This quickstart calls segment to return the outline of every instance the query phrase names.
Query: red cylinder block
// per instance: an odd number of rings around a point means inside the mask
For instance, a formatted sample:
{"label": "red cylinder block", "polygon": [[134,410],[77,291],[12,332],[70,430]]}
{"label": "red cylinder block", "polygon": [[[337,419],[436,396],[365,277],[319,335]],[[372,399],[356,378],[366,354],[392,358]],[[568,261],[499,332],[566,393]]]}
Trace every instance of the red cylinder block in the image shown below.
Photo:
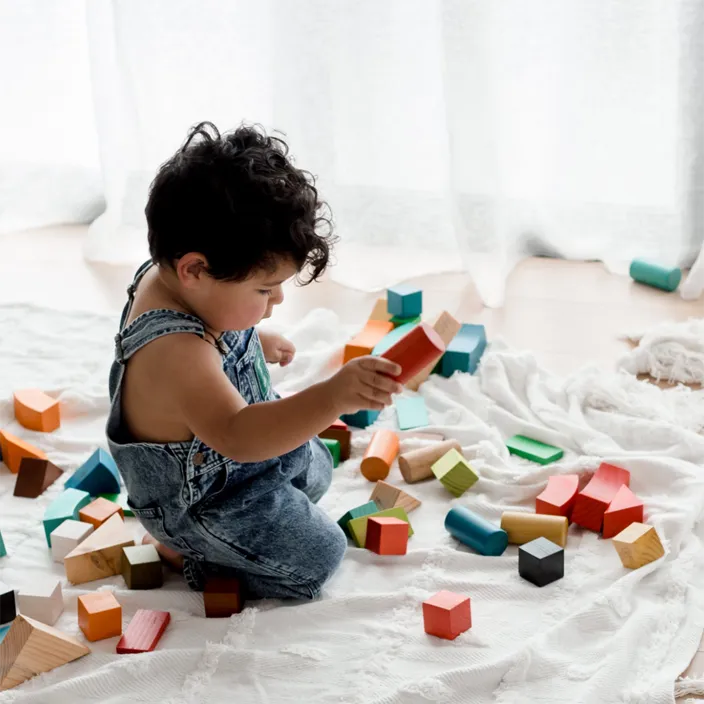
{"label": "red cylinder block", "polygon": [[402,367],[402,372],[396,379],[400,384],[404,384],[411,379],[428,365],[436,360],[445,350],[445,344],[436,331],[426,323],[420,323],[384,353],[380,356],[398,364]]}

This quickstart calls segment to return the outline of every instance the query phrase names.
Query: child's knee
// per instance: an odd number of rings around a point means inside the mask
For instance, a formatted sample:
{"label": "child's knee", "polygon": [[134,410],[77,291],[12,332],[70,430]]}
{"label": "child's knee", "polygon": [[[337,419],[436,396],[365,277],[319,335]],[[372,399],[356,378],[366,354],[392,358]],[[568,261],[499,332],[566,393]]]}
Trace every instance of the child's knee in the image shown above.
{"label": "child's knee", "polygon": [[305,584],[301,585],[304,598],[314,599],[318,597],[323,586],[338,569],[347,548],[347,538],[339,526],[331,521],[325,535],[321,536],[321,540],[313,541],[307,546],[305,557],[308,563],[302,571],[306,575]]}

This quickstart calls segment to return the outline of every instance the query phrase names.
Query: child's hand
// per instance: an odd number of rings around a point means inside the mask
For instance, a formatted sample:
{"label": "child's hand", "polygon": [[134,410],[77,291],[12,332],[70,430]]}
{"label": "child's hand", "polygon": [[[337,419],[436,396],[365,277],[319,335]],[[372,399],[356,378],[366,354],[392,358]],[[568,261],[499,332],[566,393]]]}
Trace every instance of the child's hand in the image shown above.
{"label": "child's hand", "polygon": [[381,410],[392,402],[392,394],[403,392],[403,386],[391,378],[401,373],[401,367],[395,363],[380,357],[365,356],[351,360],[326,382],[329,386],[332,399],[341,414],[354,413],[363,409]]}
{"label": "child's hand", "polygon": [[296,349],[292,342],[277,334],[271,333],[263,333],[260,331],[259,333],[263,351],[266,362],[272,364],[279,363],[283,368],[292,362],[296,352]]}

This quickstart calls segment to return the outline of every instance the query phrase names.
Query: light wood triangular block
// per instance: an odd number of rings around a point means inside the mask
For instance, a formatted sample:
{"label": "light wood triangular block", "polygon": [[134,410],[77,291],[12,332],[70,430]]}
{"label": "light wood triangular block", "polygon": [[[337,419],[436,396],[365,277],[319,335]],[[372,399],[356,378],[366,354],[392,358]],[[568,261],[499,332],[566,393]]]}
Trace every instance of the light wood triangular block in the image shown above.
{"label": "light wood triangular block", "polygon": [[382,511],[383,510],[401,506],[408,513],[421,505],[421,502],[399,488],[392,485],[382,480],[378,480],[370,497],[370,501],[375,501]]}
{"label": "light wood triangular block", "polygon": [[613,538],[613,544],[618,553],[624,567],[631,569],[637,569],[663,556],[664,548],[654,527],[641,523],[634,522]]}
{"label": "light wood triangular block", "polygon": [[40,673],[46,672],[79,658],[91,652],[89,648],[75,639],[53,628],[20,614],[13,622],[8,632],[0,644],[0,691],[12,688]]}

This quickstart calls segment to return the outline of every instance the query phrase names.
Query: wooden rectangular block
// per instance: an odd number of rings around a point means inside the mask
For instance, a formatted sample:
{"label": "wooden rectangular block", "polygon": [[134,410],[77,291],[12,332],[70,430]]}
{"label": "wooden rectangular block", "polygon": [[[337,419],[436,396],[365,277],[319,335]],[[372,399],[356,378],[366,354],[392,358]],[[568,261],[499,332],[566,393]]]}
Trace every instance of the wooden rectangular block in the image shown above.
{"label": "wooden rectangular block", "polygon": [[170,621],[170,612],[139,609],[134,616],[122,637],[118,643],[116,649],[117,654],[129,654],[149,652],[154,650]]}
{"label": "wooden rectangular block", "polygon": [[543,465],[559,460],[564,454],[563,450],[558,448],[521,435],[515,435],[507,440],[506,444],[510,453]]}
{"label": "wooden rectangular block", "polygon": [[54,578],[42,577],[33,577],[32,586],[22,588],[18,594],[19,610],[22,614],[52,627],[56,622],[64,609],[63,595],[60,581]]}
{"label": "wooden rectangular block", "polygon": [[51,533],[66,520],[72,519],[78,521],[79,510],[91,502],[90,493],[75,489],[67,489],[56,497],[52,503],[47,508],[45,512],[43,522],[46,539],[49,547],[51,547]]}
{"label": "wooden rectangular block", "polygon": [[17,474],[19,471],[20,465],[23,458],[32,458],[46,460],[48,459],[44,452],[5,430],[0,430],[0,455],[4,463],[12,473]]}
{"label": "wooden rectangular block", "polygon": [[121,572],[126,584],[129,589],[151,589],[163,586],[163,569],[160,557],[154,545],[150,544],[143,544],[130,547],[124,547],[121,562]]}
{"label": "wooden rectangular block", "polygon": [[624,567],[631,569],[637,569],[658,559],[664,555],[664,549],[657,532],[654,527],[641,523],[633,523],[612,539],[612,541]]}
{"label": "wooden rectangular block", "polygon": [[365,546],[368,519],[373,516],[376,517],[394,517],[406,521],[408,524],[409,537],[413,535],[413,530],[405,510],[401,507],[395,507],[390,509],[379,511],[373,514],[367,515],[352,519],[348,523],[348,530],[356,546],[361,548]]}
{"label": "wooden rectangular block", "polygon": [[420,506],[421,502],[405,492],[401,489],[390,484],[382,480],[378,480],[370,497],[370,501],[375,503],[379,508],[383,510],[400,506],[408,513]]}
{"label": "wooden rectangular block", "polygon": [[416,286],[407,283],[394,286],[387,289],[387,309],[390,314],[394,316],[405,317],[420,316],[422,313],[422,290]]}
{"label": "wooden rectangular block", "polygon": [[455,440],[447,440],[437,444],[406,452],[399,456],[398,460],[399,468],[404,479],[408,483],[413,483],[434,477],[432,466],[452,449],[454,449],[460,454],[462,449],[460,444]]}
{"label": "wooden rectangular block", "polygon": [[[446,348],[451,342],[461,327],[461,323],[446,311],[443,311],[438,317],[433,325],[433,328],[442,340]],[[442,352],[432,360],[406,384],[407,388],[415,391],[430,375],[438,362],[442,356]]]}
{"label": "wooden rectangular block", "polygon": [[0,626],[3,626],[13,621],[17,614],[17,606],[16,591],[4,583],[0,582]]}
{"label": "wooden rectangular block", "polygon": [[354,508],[346,512],[337,522],[338,524],[348,537],[352,537],[349,531],[348,525],[351,520],[362,516],[374,514],[378,512],[380,508],[374,501],[370,500],[370,501],[360,506]]}
{"label": "wooden rectangular block", "polygon": [[68,519],[59,525],[50,535],[52,556],[53,561],[63,563],[65,557],[93,532],[93,526],[85,522]]}
{"label": "wooden rectangular block", "polygon": [[457,371],[467,373],[474,374],[487,344],[486,333],[483,325],[463,324],[452,341],[448,344],[442,359],[441,372],[443,376],[449,377]]}
{"label": "wooden rectangular block", "polygon": [[95,592],[79,596],[77,608],[78,616],[78,624],[87,639],[92,642],[120,635],[122,631],[122,607],[111,592]]}
{"label": "wooden rectangular block", "polygon": [[424,397],[417,396],[412,398],[406,398],[400,397],[395,399],[394,404],[397,413],[399,429],[403,431],[418,428],[429,426],[429,417]]}
{"label": "wooden rectangular block", "polygon": [[478,481],[479,477],[459,451],[452,449],[432,465],[432,472],[451,494],[456,497],[460,496],[469,488]]}
{"label": "wooden rectangular block", "polygon": [[117,503],[99,497],[86,506],[79,510],[79,520],[90,524],[97,529],[111,517],[117,514],[124,520],[124,512]]}
{"label": "wooden rectangular block", "polygon": [[228,617],[234,614],[241,612],[244,606],[241,591],[241,586],[239,580],[232,578],[212,578],[207,580],[203,594],[206,618],[219,618]]}
{"label": "wooden rectangular block", "polygon": [[28,498],[36,498],[40,495],[63,474],[62,470],[46,459],[39,459],[26,457],[21,460],[15,485],[14,492],[14,496]]}
{"label": "wooden rectangular block", "polygon": [[408,534],[408,525],[406,521],[393,517],[371,516],[368,521],[365,542],[365,548],[381,555],[403,555],[407,554]]}
{"label": "wooden rectangular block", "polygon": [[60,415],[59,402],[38,389],[25,389],[14,392],[14,410],[16,420],[24,427],[39,432],[51,432],[60,427]]}
{"label": "wooden rectangular block", "polygon": [[341,453],[341,446],[339,441],[325,438],[321,440],[330,453],[333,461],[333,467],[338,467],[340,463]]}
{"label": "wooden rectangular block", "polygon": [[540,537],[519,547],[519,575],[539,587],[545,586],[564,576],[564,549],[546,538]]}
{"label": "wooden rectangular block", "polygon": [[469,597],[444,590],[437,593],[423,603],[424,631],[431,635],[449,640],[453,640],[462,633],[470,629],[472,624],[471,619],[471,601]]}
{"label": "wooden rectangular block", "polygon": [[337,420],[328,428],[318,435],[322,439],[326,439],[337,440],[340,444],[340,460],[345,461],[350,458],[351,448],[351,432],[348,427],[347,423],[341,420]]}
{"label": "wooden rectangular block", "polygon": [[622,485],[628,486],[630,479],[630,474],[627,470],[602,462],[590,481],[577,496],[571,515],[571,521],[585,528],[598,532],[602,530],[604,515]]}
{"label": "wooden rectangular block", "polygon": [[371,355],[373,349],[380,340],[393,329],[393,325],[390,321],[368,320],[362,331],[345,346],[343,358],[343,364],[357,357]]}

